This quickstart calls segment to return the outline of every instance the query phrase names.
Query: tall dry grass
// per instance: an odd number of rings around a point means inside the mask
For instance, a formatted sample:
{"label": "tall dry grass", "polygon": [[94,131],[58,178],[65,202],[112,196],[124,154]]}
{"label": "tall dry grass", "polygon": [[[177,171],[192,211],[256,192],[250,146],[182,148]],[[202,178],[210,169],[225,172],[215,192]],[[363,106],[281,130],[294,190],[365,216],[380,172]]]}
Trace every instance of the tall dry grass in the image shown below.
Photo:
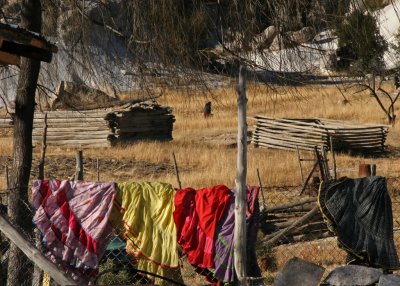
{"label": "tall dry grass", "polygon": [[[236,95],[234,86],[227,88],[212,90],[212,94],[197,92],[183,92],[169,91],[159,100],[159,104],[171,106],[176,117],[173,134],[174,140],[170,142],[139,142],[126,147],[103,149],[89,149],[84,151],[84,157],[103,158],[111,158],[117,160],[147,161],[153,163],[172,163],[171,154],[175,152],[180,171],[182,185],[198,188],[220,184],[233,186],[236,170],[236,148],[213,144],[210,140],[224,134],[230,134],[234,137],[237,129],[236,108]],[[354,94],[354,89],[343,92],[349,100],[349,104],[342,104],[343,96],[336,86],[276,87],[272,88],[262,85],[250,84],[247,89],[248,101],[248,127],[252,131],[254,122],[251,118],[257,114],[279,117],[304,118],[309,117],[320,117],[361,122],[386,123],[385,116],[373,98],[365,93]],[[269,149],[255,148],[249,144],[248,155],[248,184],[258,184],[256,169],[259,168],[263,184],[267,186],[278,185],[297,185],[301,182],[296,153]],[[355,176],[358,164],[375,162],[378,167],[378,174],[389,176],[400,176],[399,153],[380,158],[371,158],[355,157],[343,154],[336,156],[340,175]],[[177,186],[173,171],[163,174],[149,173],[122,172],[105,169],[101,175],[102,180],[161,180]],[[387,143],[395,147],[400,147],[400,128],[396,126],[390,129]],[[48,156],[74,156],[75,149],[48,148]],[[210,100],[213,105],[213,116],[207,119],[202,116],[203,103]],[[11,155],[10,139],[2,138],[0,142],[0,154]],[[305,173],[311,168],[311,164],[303,163]],[[313,157],[311,153],[301,152],[302,157]],[[39,156],[39,147],[34,154]]]}

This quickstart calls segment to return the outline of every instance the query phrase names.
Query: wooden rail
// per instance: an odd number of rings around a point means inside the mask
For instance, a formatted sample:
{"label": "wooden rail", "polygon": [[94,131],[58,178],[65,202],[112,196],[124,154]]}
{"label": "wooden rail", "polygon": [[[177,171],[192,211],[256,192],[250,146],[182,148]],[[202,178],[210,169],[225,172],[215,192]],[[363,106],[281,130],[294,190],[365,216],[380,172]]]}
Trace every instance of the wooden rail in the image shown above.
{"label": "wooden rail", "polygon": [[385,148],[385,143],[389,127],[385,125],[359,124],[350,122],[328,119],[315,118],[309,119],[279,119],[263,116],[255,116],[256,121],[255,130],[252,137],[252,142],[258,147],[265,147],[295,151],[299,149],[312,151],[316,145],[328,150],[332,149],[336,151],[373,152],[382,152]]}
{"label": "wooden rail", "polygon": [[30,259],[41,269],[50,275],[55,281],[57,283],[62,286],[67,285],[77,285],[78,283],[73,280],[60,271],[54,264],[50,261],[33,245],[22,236],[20,232],[16,230],[4,216],[0,213],[0,231],[26,255]]}

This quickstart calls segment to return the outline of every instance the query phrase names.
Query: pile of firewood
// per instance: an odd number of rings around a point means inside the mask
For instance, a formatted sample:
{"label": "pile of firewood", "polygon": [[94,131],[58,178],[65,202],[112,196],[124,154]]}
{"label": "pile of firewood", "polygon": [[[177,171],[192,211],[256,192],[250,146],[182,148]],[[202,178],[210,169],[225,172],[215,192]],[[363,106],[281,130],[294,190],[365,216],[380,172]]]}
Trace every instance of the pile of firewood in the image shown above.
{"label": "pile of firewood", "polygon": [[33,139],[34,145],[42,144],[44,131],[46,134],[46,144],[50,146],[63,146],[75,148],[114,146],[120,144],[127,144],[135,142],[139,140],[157,140],[159,141],[172,140],[172,132],[175,119],[169,107],[163,107],[157,104],[143,103],[135,103],[113,108],[93,110],[83,110],[77,111],[69,110],[49,111],[45,113],[36,112],[34,119]]}
{"label": "pile of firewood", "polygon": [[115,111],[107,114],[105,117],[112,132],[108,137],[108,139],[111,143],[113,145],[120,143],[125,143],[137,140],[172,140],[172,134],[173,124],[175,120],[174,116],[171,113],[171,109],[167,107],[163,107],[156,105],[136,104],[128,110]]}
{"label": "pile of firewood", "polygon": [[264,116],[255,116],[256,122],[255,130],[252,137],[252,141],[256,147],[264,147],[294,151],[299,150],[304,150],[313,151],[316,146],[330,151],[331,147],[334,151],[348,151],[360,153],[366,152],[369,154],[374,152],[378,153],[385,150],[385,143],[388,131],[388,125],[365,124],[321,118],[299,119],[286,119],[282,118],[278,119]]}
{"label": "pile of firewood", "polygon": [[319,210],[315,197],[311,197],[294,203],[280,205],[264,209],[262,212],[261,229],[264,234],[264,237],[262,243],[267,248],[281,244],[309,241],[333,236],[329,231],[325,222]]}

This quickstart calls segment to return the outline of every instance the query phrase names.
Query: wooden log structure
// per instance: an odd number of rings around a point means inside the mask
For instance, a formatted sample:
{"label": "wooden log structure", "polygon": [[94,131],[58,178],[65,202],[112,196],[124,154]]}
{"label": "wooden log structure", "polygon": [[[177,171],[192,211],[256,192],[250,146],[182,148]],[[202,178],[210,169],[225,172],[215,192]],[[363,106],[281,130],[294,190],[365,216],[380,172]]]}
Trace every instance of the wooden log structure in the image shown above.
{"label": "wooden log structure", "polygon": [[378,153],[385,150],[385,143],[389,126],[385,125],[362,124],[351,122],[320,118],[302,119],[286,119],[282,118],[278,119],[259,115],[255,117],[256,123],[252,138],[252,142],[257,147],[265,147],[293,151],[302,150],[313,151],[314,147],[318,146],[327,150],[339,151],[363,153],[363,152]]}
{"label": "wooden log structure", "polygon": [[8,117],[3,117],[5,118],[0,118],[0,128],[12,128],[13,126],[13,122],[12,118]]}
{"label": "wooden log structure", "polygon": [[[175,119],[171,112],[170,108],[143,102],[142,103],[130,104],[113,108],[90,110],[81,110],[77,111],[65,110],[47,111],[47,146],[55,146],[77,148],[90,148],[114,146],[124,144],[130,144],[139,140],[152,140],[163,141],[172,140],[172,132]],[[43,122],[44,114],[36,111],[34,119],[33,139],[34,145],[39,145],[42,139],[43,133]]]}
{"label": "wooden log structure", "polygon": [[297,242],[308,241],[324,238],[329,236],[333,236],[328,229],[319,210],[315,197],[309,197],[302,200],[266,208],[266,209],[262,211],[263,215],[261,217],[266,219],[261,221],[261,229],[264,235],[262,241],[263,247],[270,248],[277,245]]}

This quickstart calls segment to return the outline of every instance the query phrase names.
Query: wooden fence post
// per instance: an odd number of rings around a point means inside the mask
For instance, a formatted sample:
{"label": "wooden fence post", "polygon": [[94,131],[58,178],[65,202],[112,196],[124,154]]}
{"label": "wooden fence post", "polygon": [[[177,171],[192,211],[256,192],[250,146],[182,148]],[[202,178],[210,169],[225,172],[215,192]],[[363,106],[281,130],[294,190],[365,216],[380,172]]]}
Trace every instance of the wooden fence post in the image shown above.
{"label": "wooden fence post", "polygon": [[9,178],[9,169],[7,164],[5,167],[5,172],[6,186],[6,190],[8,193],[10,185]]}
{"label": "wooden fence post", "polygon": [[41,269],[50,274],[50,275],[55,281],[57,283],[63,286],[66,285],[77,285],[81,284],[73,280],[56,267],[57,266],[48,259],[28,241],[21,235],[20,231],[16,230],[4,216],[0,213],[0,229],[3,234],[13,243],[28,257],[33,261],[35,265],[39,266]]}
{"label": "wooden fence post", "polygon": [[245,286],[247,285],[246,276],[246,199],[246,193],[247,189],[246,185],[247,165],[247,134],[246,111],[247,98],[246,97],[246,66],[240,65],[239,82],[237,87],[238,121],[237,156],[237,170],[235,183],[237,191],[235,201],[235,218],[234,241],[234,265],[238,280],[238,285]]}
{"label": "wooden fence post", "polygon": [[100,181],[100,177],[99,164],[99,159],[97,158],[96,162],[96,166],[97,178],[98,183]]}
{"label": "wooden fence post", "polygon": [[317,159],[313,166],[313,167],[307,177],[304,184],[303,185],[301,190],[299,194],[300,195],[302,195],[306,188],[308,183],[317,167],[319,166],[319,162],[318,159]]}
{"label": "wooden fence post", "polygon": [[302,168],[300,153],[298,146],[297,144],[296,147],[298,157],[298,161],[300,172],[302,184],[304,185],[304,176]]}
{"label": "wooden fence post", "polygon": [[330,140],[330,151],[332,156],[333,172],[333,179],[337,180],[337,172],[336,159],[335,152],[333,146],[333,141],[332,136],[329,136]]}
{"label": "wooden fence post", "polygon": [[257,175],[260,187],[260,189],[263,205],[263,210],[267,209],[266,208],[265,198],[264,195],[263,190],[262,183],[259,172],[259,170],[257,167]]}
{"label": "wooden fence post", "polygon": [[84,151],[80,150],[76,152],[76,167],[75,176],[75,180],[83,180],[83,152]]}
{"label": "wooden fence post", "polygon": [[[44,119],[43,132],[42,143],[41,158],[40,158],[38,174],[38,179],[43,180],[44,178],[44,173],[45,159],[47,146],[46,141],[47,143],[47,113],[45,113]],[[43,272],[35,263],[34,267],[34,271],[32,281],[32,285],[41,285],[42,283],[43,276]],[[42,251],[42,247],[40,233],[39,231],[36,227],[34,230],[35,240],[35,244],[38,250]]]}
{"label": "wooden fence post", "polygon": [[44,179],[44,170],[45,160],[47,145],[47,126],[48,128],[47,121],[47,113],[45,113],[44,120],[43,130],[42,145],[41,156],[39,164],[39,171],[38,178],[42,180]]}
{"label": "wooden fence post", "polygon": [[376,174],[376,164],[360,164],[359,166],[359,170],[358,175],[360,178],[363,177],[375,176]]}
{"label": "wooden fence post", "polygon": [[172,154],[174,165],[176,175],[177,179],[177,181],[179,189],[182,189],[179,173],[179,171],[176,159],[175,154],[173,151]]}

